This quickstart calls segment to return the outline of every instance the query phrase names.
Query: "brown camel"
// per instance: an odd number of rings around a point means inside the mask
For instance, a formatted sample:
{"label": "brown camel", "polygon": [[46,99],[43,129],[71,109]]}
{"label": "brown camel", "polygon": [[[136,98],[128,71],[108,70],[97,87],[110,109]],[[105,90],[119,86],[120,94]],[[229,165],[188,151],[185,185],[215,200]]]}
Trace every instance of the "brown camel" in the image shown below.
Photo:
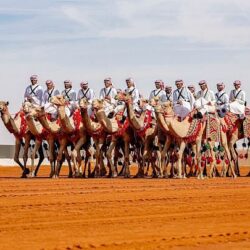
{"label": "brown camel", "polygon": [[107,153],[107,157],[110,167],[110,177],[117,177],[117,170],[115,165],[113,161],[113,157],[112,156],[119,140],[120,138],[124,143],[124,167],[122,173],[122,174],[125,178],[129,178],[130,176],[129,163],[129,145],[135,144],[134,136],[134,132],[127,118],[122,122],[123,116],[123,112],[119,112],[115,117],[111,119],[107,117],[104,111],[104,109],[103,100],[95,100],[95,108],[97,109],[96,116],[98,120],[102,125],[105,131],[110,135],[111,135],[111,143],[108,149]]}
{"label": "brown camel", "polygon": [[[138,172],[135,177],[144,177],[144,167],[147,159],[149,159],[151,163],[153,170],[156,174],[156,176],[160,176],[158,172],[162,173],[160,166],[156,166],[155,161],[153,156],[152,158],[153,150],[152,144],[153,145],[158,132],[157,125],[153,119],[152,120],[152,115],[151,111],[145,109],[140,115],[136,114],[132,102],[132,98],[130,94],[121,93],[117,96],[117,100],[124,101],[127,109],[128,119],[131,127],[134,131],[136,135],[136,139],[143,148],[142,157],[138,157],[139,159],[139,167]],[[147,102],[146,100],[141,100],[141,105],[142,109]],[[139,153],[138,151],[138,155],[140,155]]]}
{"label": "brown camel", "polygon": [[[81,112],[82,120],[83,123],[87,133],[90,137],[92,137],[96,148],[95,155],[96,161],[93,176],[96,177],[104,176],[106,173],[106,171],[103,160],[102,148],[105,143],[107,135],[107,133],[105,132],[103,127],[100,122],[99,122],[94,118],[94,116],[92,120],[88,114],[88,103],[87,99],[83,98],[84,99],[81,99],[79,104]],[[95,101],[93,101],[93,108],[95,105]],[[89,176],[90,174],[90,169],[89,171]]]}
{"label": "brown camel", "polygon": [[[68,137],[62,130],[59,119],[53,120],[52,120],[50,115],[46,113],[43,107],[33,107],[35,108],[31,109],[30,114],[38,120],[42,126],[46,131],[46,135],[47,133],[54,141],[59,143],[59,147],[56,159],[56,165],[61,166],[63,159],[63,152],[65,155],[65,157],[68,163],[69,168],[69,172],[68,176],[70,179],[73,175],[73,173],[71,165],[71,160],[68,151],[67,147],[68,143]],[[56,168],[54,164],[53,172],[51,173],[52,177],[57,177]],[[51,152],[54,152],[55,142],[52,146],[52,148]],[[50,159],[50,161],[54,161],[54,153]]]}
{"label": "brown camel", "polygon": [[[74,175],[77,177],[81,175],[80,171],[81,167],[82,158],[80,152],[81,149],[87,140],[86,133],[85,129],[83,125],[79,109],[76,109],[70,117],[67,116],[65,111],[65,107],[67,104],[67,102],[63,95],[59,95],[57,96],[53,96],[50,100],[52,104],[56,105],[58,109],[58,114],[62,131],[64,133],[68,135],[68,139],[74,144],[74,149],[73,149],[71,154],[73,165],[74,171]],[[59,170],[59,166],[58,165],[57,170]]]}
{"label": "brown camel", "polygon": [[[211,176],[216,165],[216,158],[215,153],[213,149],[215,145],[215,141],[208,138],[206,138],[206,134],[208,122],[203,122],[191,118],[192,114],[182,121],[181,122],[176,119],[174,115],[172,103],[167,102],[162,106],[157,106],[155,109],[158,121],[162,129],[167,133],[168,133],[178,139],[180,144],[179,150],[178,167],[179,178],[182,178],[181,171],[181,163],[184,150],[186,146],[187,141],[190,143],[195,144],[195,148],[196,162],[199,171],[198,178],[203,179],[203,171],[201,165],[201,146],[203,141],[209,144],[209,151],[212,158],[210,162],[210,176]],[[225,135],[220,131],[221,127],[218,120],[218,129],[220,133],[220,137],[221,143],[225,150],[226,155],[229,159],[230,155],[229,150],[227,146],[227,139]],[[235,174],[231,164],[230,167],[234,178]],[[164,117],[163,112],[165,115]],[[192,131],[192,133],[189,132]]]}
{"label": "brown camel", "polygon": [[234,165],[234,168],[238,176],[240,173],[238,162],[238,154],[235,147],[237,141],[244,138],[249,138],[250,136],[250,116],[248,115],[246,116],[244,120],[243,119],[239,119],[239,116],[233,113],[229,112],[228,111],[224,117],[220,119],[222,126],[222,133],[227,137],[228,147],[230,151],[231,155],[230,159],[229,159],[232,165]]}
{"label": "brown camel", "polygon": [[[14,134],[15,138],[15,146],[14,161],[21,167],[22,171],[23,171],[21,177],[26,179],[28,172],[29,174],[29,170],[26,166],[28,158],[28,151],[30,146],[30,142],[32,138],[32,135],[28,128],[24,113],[22,110],[16,114],[16,115],[13,120],[8,109],[8,102],[0,101],[0,111],[2,120],[5,126],[10,133]],[[23,160],[23,164],[20,162],[19,157],[21,147],[22,143],[23,138],[25,142],[24,147]],[[44,158],[44,156],[42,150],[39,150],[39,156],[38,169],[41,164]]]}
{"label": "brown camel", "polygon": [[[68,152],[66,148],[67,140],[66,136],[62,136],[62,138],[59,138],[60,131],[60,126],[57,125],[59,124],[53,124],[53,129],[52,129],[53,133],[52,134],[51,129],[46,129],[40,121],[43,118],[39,117],[37,110],[44,110],[43,108],[32,105],[30,102],[25,102],[23,105],[23,109],[26,114],[26,116],[27,124],[31,132],[35,137],[36,138],[36,142],[34,150],[31,157],[33,166],[34,166],[34,160],[37,149],[39,148],[43,140],[47,141],[49,145],[49,159],[51,167],[51,170],[50,177],[56,178],[55,167],[55,146],[56,140],[58,140],[61,148],[61,144],[63,146],[62,147],[65,152],[66,157],[69,164],[69,177],[72,177],[72,171],[69,157]],[[61,155],[57,158],[58,164],[58,165],[63,162],[62,161],[62,155]],[[36,176],[38,169],[35,169],[33,176]],[[58,127],[57,132],[53,131],[56,127],[57,126]],[[59,151],[60,153],[60,148]]]}

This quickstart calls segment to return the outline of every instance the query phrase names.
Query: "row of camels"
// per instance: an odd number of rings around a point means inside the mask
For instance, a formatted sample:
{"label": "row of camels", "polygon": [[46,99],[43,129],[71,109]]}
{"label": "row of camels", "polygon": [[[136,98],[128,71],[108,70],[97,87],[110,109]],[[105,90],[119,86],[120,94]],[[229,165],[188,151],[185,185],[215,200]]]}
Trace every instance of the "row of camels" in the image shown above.
{"label": "row of camels", "polygon": [[[58,108],[58,118],[54,119],[46,113],[43,107],[35,106],[28,102],[24,102],[22,108],[13,118],[10,114],[8,107],[8,102],[0,101],[0,111],[2,120],[5,126],[15,137],[15,151],[14,160],[22,169],[21,177],[36,176],[44,158],[42,145],[45,140],[48,144],[48,157],[51,169],[50,177],[55,178],[59,177],[61,167],[66,158],[69,169],[68,177],[98,177],[102,176],[115,177],[119,175],[129,178],[131,161],[137,162],[138,168],[137,174],[133,177],[143,177],[148,174],[151,166],[153,177],[166,177],[185,178],[187,174],[186,166],[190,167],[190,174],[194,174],[200,179],[204,179],[204,172],[209,164],[209,171],[207,175],[211,177],[218,174],[217,164],[223,164],[221,176],[230,175],[235,178],[239,173],[238,155],[235,145],[239,139],[250,137],[250,118],[246,117],[244,121],[239,119],[238,116],[229,112],[223,119],[213,114],[209,114],[203,119],[195,119],[195,111],[191,112],[187,118],[180,122],[174,114],[171,102],[161,103],[155,98],[150,101],[152,110],[145,108],[150,103],[142,99],[140,105],[143,111],[139,113],[133,109],[132,97],[128,94],[121,93],[116,97],[119,101],[124,103],[124,109],[120,111],[112,118],[108,118],[104,110],[105,101],[97,99],[92,102],[91,107],[87,100],[83,99],[79,102],[79,106],[69,118],[64,110],[68,103],[61,95],[52,97],[51,102]],[[35,145],[31,155],[31,168],[27,167],[28,154],[31,139],[35,141]],[[93,171],[89,160],[91,156],[96,159]],[[24,145],[23,162],[20,161],[20,148]],[[34,166],[34,159],[38,153],[39,157],[38,165]],[[118,174],[118,165],[122,165],[122,170]],[[89,107],[92,111],[92,116],[89,115]],[[246,146],[250,147],[250,140]],[[68,145],[72,146],[70,151]],[[167,169],[170,164],[170,171]],[[107,166],[105,166],[105,158]]]}

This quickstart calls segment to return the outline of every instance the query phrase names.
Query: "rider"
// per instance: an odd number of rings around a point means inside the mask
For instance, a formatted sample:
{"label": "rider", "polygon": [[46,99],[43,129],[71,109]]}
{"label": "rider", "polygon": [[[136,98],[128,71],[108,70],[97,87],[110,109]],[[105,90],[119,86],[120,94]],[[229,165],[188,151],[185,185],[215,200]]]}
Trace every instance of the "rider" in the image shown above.
{"label": "rider", "polygon": [[197,94],[197,98],[195,102],[195,107],[198,111],[197,115],[198,118],[202,118],[205,113],[215,113],[215,102],[216,104],[215,96],[213,91],[208,89],[207,83],[205,80],[201,80],[199,83],[199,85],[201,89]]}
{"label": "rider", "polygon": [[192,94],[194,98],[195,100],[197,96],[196,95],[195,90],[195,86],[192,84],[188,85],[187,87]]}
{"label": "rider", "polygon": [[87,106],[88,114],[91,115],[92,113],[92,101],[94,100],[95,96],[94,90],[88,87],[88,82],[86,81],[82,81],[80,84],[81,89],[78,92],[77,99],[79,103],[80,101],[80,100],[85,98],[88,102],[88,108]]}
{"label": "rider", "polygon": [[86,81],[82,81],[80,84],[81,89],[78,92],[77,98],[79,102],[82,98],[86,98],[90,104],[91,104],[93,100],[95,97],[95,95],[94,90],[88,87],[88,82]]}
{"label": "rider", "polygon": [[63,95],[65,99],[68,103],[69,104],[65,107],[65,111],[68,117],[69,116],[70,116],[76,108],[76,93],[74,89],[72,87],[72,82],[70,80],[66,80],[65,79],[64,84],[65,89],[63,90],[61,94]]}
{"label": "rider", "polygon": [[127,88],[125,89],[125,93],[128,94],[130,94],[132,98],[132,101],[134,110],[139,111],[140,109],[138,104],[140,100],[140,96],[139,91],[135,86],[135,83],[132,77],[126,79]]}
{"label": "rider", "polygon": [[155,89],[151,91],[149,98],[149,102],[152,98],[159,98],[159,100],[161,99],[164,94],[165,96],[165,93],[163,89],[162,90],[163,82],[162,80],[156,80],[155,83]]}
{"label": "rider", "polygon": [[246,100],[246,93],[241,88],[241,81],[237,80],[235,81],[234,82],[234,87],[235,89],[230,92],[229,102],[229,110],[233,113],[237,114],[241,117],[239,118],[244,118],[245,114]]}
{"label": "rider", "polygon": [[104,83],[105,87],[101,89],[100,93],[99,98],[104,100],[104,110],[107,116],[113,116],[114,112],[114,109],[116,105],[116,101],[115,98],[117,94],[117,92],[115,88],[113,87],[112,83],[112,79],[109,77],[104,79]]}
{"label": "rider", "polygon": [[217,88],[218,92],[215,95],[216,101],[217,111],[220,117],[224,117],[227,111],[228,111],[229,101],[229,97],[227,93],[225,91],[225,84],[223,82],[219,82],[218,84],[217,82]]}
{"label": "rider", "polygon": [[190,91],[184,85],[184,84],[183,80],[180,79],[175,81],[175,84],[177,88],[173,93],[173,97],[174,111],[176,115],[182,119],[183,119],[192,111],[194,102],[194,98]]}
{"label": "rider", "polygon": [[52,96],[55,96],[60,94],[59,90],[54,88],[56,87],[55,86],[52,80],[47,80],[45,83],[47,88],[46,89],[43,94],[43,102],[46,113],[52,114],[51,115],[53,119],[56,119],[57,115],[57,110],[56,106],[51,103],[50,100]]}
{"label": "rider", "polygon": [[38,76],[36,75],[32,75],[30,78],[31,84],[26,88],[24,96],[25,101],[27,101],[33,104],[40,106],[42,105],[43,97],[43,88],[38,83]]}
{"label": "rider", "polygon": [[172,87],[170,85],[166,85],[165,88],[165,94],[161,96],[160,101],[161,102],[166,102],[168,101],[173,102],[173,98]]}

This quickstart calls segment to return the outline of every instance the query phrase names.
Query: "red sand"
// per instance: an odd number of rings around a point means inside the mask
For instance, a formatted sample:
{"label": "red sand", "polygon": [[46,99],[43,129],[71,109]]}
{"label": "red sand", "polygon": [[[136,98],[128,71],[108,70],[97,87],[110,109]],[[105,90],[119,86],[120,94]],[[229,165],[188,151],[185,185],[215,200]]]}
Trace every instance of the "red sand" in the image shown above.
{"label": "red sand", "polygon": [[[26,179],[14,178],[20,175],[20,169],[3,167],[0,171],[0,249],[138,249],[228,249],[250,249],[250,177],[244,177],[235,179],[227,178],[219,178],[202,180],[190,179],[180,180],[150,179],[68,179],[63,176],[59,181],[46,178]],[[40,176],[48,176],[48,168],[43,167]],[[243,174],[247,173],[250,168],[243,168]],[[65,168],[62,173],[65,174],[67,169]]]}

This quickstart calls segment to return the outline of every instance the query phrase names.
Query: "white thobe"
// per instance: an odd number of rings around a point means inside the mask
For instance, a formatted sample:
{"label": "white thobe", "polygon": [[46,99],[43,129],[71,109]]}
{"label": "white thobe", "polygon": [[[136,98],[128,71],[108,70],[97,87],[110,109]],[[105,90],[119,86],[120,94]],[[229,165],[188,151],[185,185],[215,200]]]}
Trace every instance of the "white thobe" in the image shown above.
{"label": "white thobe", "polygon": [[68,101],[68,105],[65,107],[65,111],[67,116],[70,116],[76,108],[76,93],[74,89],[70,88],[68,89],[64,89],[61,94],[62,94],[67,101]]}
{"label": "white thobe", "polygon": [[229,102],[230,100],[229,107],[230,112],[241,115],[244,115],[245,113],[246,93],[242,90],[240,89],[237,90],[235,89],[230,92],[230,95]]}
{"label": "white thobe", "polygon": [[[181,87],[183,88],[177,89],[173,92],[173,96],[174,112],[175,114],[183,119],[192,111],[194,102],[194,98],[192,94],[186,87]],[[180,100],[182,103],[183,104],[178,103]]]}
{"label": "white thobe", "polygon": [[229,97],[227,93],[223,90],[220,91],[215,94],[216,102],[217,111],[221,117],[224,116],[227,111],[228,111],[229,107]]}
{"label": "white thobe", "polygon": [[[211,90],[205,89],[204,91],[202,90],[198,91],[196,98],[195,105],[194,105],[203,115],[207,112],[208,113],[215,113],[216,109],[215,108],[215,102],[216,104],[215,96],[214,92]],[[209,101],[211,104],[212,105],[208,105]]]}
{"label": "white thobe", "polygon": [[30,85],[26,88],[24,96],[25,101],[27,101],[31,102],[31,103],[36,105],[41,106],[43,101],[43,87],[38,84],[33,84],[35,85]]}
{"label": "white thobe", "polygon": [[[116,102],[115,97],[117,94],[117,92],[115,88],[111,87],[105,88],[105,87],[101,89],[100,93],[99,98],[105,100],[104,105],[104,110],[106,114],[107,115],[112,112],[113,112],[116,105]],[[104,97],[110,97],[110,100],[109,100]]]}

